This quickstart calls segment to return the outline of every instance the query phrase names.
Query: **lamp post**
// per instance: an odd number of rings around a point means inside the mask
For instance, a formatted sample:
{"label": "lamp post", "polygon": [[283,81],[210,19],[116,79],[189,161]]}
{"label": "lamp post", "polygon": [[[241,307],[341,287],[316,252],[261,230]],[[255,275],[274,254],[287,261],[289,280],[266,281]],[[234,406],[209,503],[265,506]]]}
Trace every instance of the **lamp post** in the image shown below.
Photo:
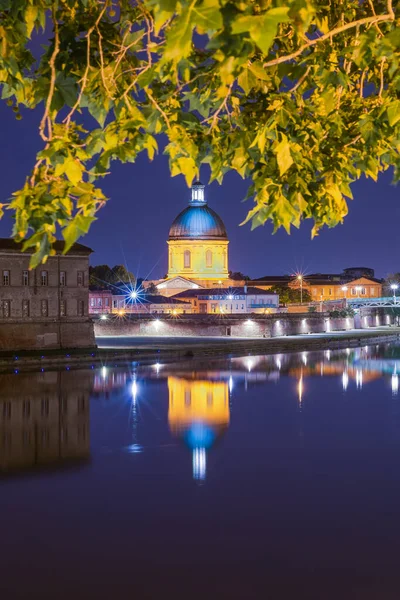
{"label": "lamp post", "polygon": [[393,303],[396,304],[396,290],[398,289],[398,285],[396,284],[391,284],[391,286],[390,287],[393,292]]}
{"label": "lamp post", "polygon": [[302,275],[298,275],[297,278],[297,279],[300,283],[300,288],[301,302],[300,302],[302,305],[303,297],[303,279]]}

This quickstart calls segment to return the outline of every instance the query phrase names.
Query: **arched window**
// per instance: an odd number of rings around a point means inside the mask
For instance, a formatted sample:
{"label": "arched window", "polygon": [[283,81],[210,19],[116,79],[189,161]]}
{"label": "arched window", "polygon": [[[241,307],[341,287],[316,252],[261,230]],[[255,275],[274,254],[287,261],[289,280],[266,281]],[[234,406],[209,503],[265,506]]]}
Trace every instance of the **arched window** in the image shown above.
{"label": "arched window", "polygon": [[213,258],[212,253],[212,252],[210,249],[206,251],[206,267],[212,267]]}
{"label": "arched window", "polygon": [[189,250],[185,250],[184,253],[184,268],[190,268],[191,266],[191,254]]}

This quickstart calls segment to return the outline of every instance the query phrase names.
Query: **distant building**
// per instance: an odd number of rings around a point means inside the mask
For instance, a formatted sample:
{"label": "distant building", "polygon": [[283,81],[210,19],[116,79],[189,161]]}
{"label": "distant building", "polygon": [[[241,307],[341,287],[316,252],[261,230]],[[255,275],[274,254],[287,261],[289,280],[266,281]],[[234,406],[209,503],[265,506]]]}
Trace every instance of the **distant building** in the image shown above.
{"label": "distant building", "polygon": [[113,294],[109,291],[101,291],[91,290],[89,293],[89,314],[96,314],[105,315],[110,313],[115,314],[170,314],[174,315],[183,314],[189,314],[193,312],[191,304],[178,299],[166,297],[160,295],[140,294],[133,300],[128,293],[120,294]]}
{"label": "distant building", "polygon": [[325,274],[320,273],[308,274],[303,275],[301,283],[297,275],[273,276],[265,276],[250,282],[249,283],[263,289],[267,290],[273,287],[286,287],[299,288],[301,286],[310,293],[312,301],[317,302],[343,299],[347,298],[352,300],[356,297],[371,298],[382,296],[382,280],[374,278],[374,269],[363,267],[351,267],[343,270],[343,273],[337,274]]}
{"label": "distant building", "polygon": [[243,286],[230,289],[221,290],[220,288],[189,290],[184,291],[173,297],[191,303],[193,308],[193,312],[203,314],[207,313],[212,314],[241,314],[256,313],[267,314],[276,311],[279,307],[279,296],[273,293],[269,293],[264,290],[254,287]]}
{"label": "distant building", "polygon": [[64,242],[58,241],[53,245],[57,255],[49,257],[46,263],[30,271],[29,266],[32,251],[21,252],[22,245],[15,242],[11,239],[0,239],[0,350],[9,350],[72,347],[90,347],[95,345],[93,327],[88,310],[88,266],[91,249],[81,244],[74,244],[67,254],[63,255]]}

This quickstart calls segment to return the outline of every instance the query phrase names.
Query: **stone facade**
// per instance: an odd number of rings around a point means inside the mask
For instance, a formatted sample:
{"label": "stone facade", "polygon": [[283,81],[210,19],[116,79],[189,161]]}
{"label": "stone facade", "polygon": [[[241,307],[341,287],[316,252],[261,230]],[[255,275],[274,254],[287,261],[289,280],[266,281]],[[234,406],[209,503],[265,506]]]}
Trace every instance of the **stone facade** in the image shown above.
{"label": "stone facade", "polygon": [[89,276],[88,272],[90,249],[80,244],[75,244],[66,255],[62,254],[63,242],[55,242],[56,255],[48,258],[47,263],[29,271],[29,264],[31,256],[29,252],[22,253],[20,245],[8,239],[0,239],[0,350],[16,350],[50,348],[90,347],[95,345],[93,328],[88,311],[88,290]]}

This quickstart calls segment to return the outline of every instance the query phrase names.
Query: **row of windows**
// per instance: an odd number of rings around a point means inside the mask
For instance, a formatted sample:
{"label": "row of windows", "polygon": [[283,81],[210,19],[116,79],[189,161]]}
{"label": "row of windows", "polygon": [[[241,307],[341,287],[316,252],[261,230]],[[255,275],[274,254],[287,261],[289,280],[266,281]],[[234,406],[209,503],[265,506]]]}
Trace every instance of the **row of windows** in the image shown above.
{"label": "row of windows", "polygon": [[[104,298],[99,297],[95,298],[96,297],[91,297],[90,300],[90,307],[94,308],[95,307],[103,307],[101,306],[109,307],[109,299],[108,297]],[[103,302],[104,299],[104,304]]]}
{"label": "row of windows", "polygon": [[[359,286],[349,288],[351,296],[363,295],[367,295],[367,288]],[[323,287],[319,290],[316,288],[312,288],[312,295],[316,296],[319,292],[320,295],[325,295],[325,291]],[[346,294],[348,290],[342,290],[342,288],[336,288],[337,294],[340,295]],[[334,288],[327,288],[327,295],[332,296],[334,295]],[[375,287],[369,287],[369,293],[371,296],[375,296]]]}
{"label": "row of windows", "polygon": [[[11,419],[13,409],[15,410],[18,406],[18,404],[13,404],[10,400],[3,403],[2,411],[3,419],[7,420]],[[31,415],[31,400],[25,400],[22,404],[22,415],[24,419],[29,419]],[[77,398],[77,408],[78,414],[83,414],[86,410],[86,399],[83,395]],[[41,401],[41,411],[40,413],[42,417],[47,417],[49,414],[49,398],[43,398]],[[61,412],[66,415],[67,412],[67,405],[65,404],[61,406]]]}
{"label": "row of windows", "polygon": [[[23,446],[29,446],[35,442],[38,441],[42,447],[48,446],[50,441],[50,430],[46,427],[41,429],[38,433],[35,433],[30,430],[26,430],[22,431],[22,442]],[[85,442],[87,438],[87,427],[85,424],[81,424],[75,429],[74,427],[74,434],[76,432],[76,440]],[[11,449],[13,436],[15,440],[15,433],[12,437],[11,432],[4,432],[2,436],[2,444],[3,449]],[[70,436],[66,427],[62,427],[60,431],[60,442],[67,443]]]}
{"label": "row of windows", "polygon": [[[3,318],[11,318],[11,300],[3,300],[1,303],[1,313],[0,313]],[[31,316],[30,305],[30,300],[26,299],[22,299],[22,317],[26,318]],[[40,305],[40,314],[43,318],[48,316],[48,300],[42,299]],[[60,316],[67,316],[67,304],[66,300],[60,300],[59,310]],[[84,316],[85,312],[85,306],[83,300],[79,300],[77,304],[77,316]]]}
{"label": "row of windows", "polygon": [[[191,257],[191,250],[185,250],[183,254],[183,258],[184,268],[191,268],[192,264]],[[213,253],[211,250],[207,250],[205,254],[206,264],[206,268],[213,268]],[[170,267],[173,268],[173,255],[171,251],[170,256]],[[226,253],[225,251],[223,256],[224,260],[224,268],[226,268]]]}
{"label": "row of windows", "polygon": [[[11,274],[11,270],[3,270],[2,278],[3,286],[10,286],[12,281]],[[39,284],[42,286],[48,286],[49,277],[48,275],[48,271],[42,270],[39,275]],[[67,284],[67,271],[60,271],[59,276],[59,283],[60,287],[65,287]],[[77,271],[77,287],[84,287],[84,271]],[[22,273],[22,286],[29,286],[29,271],[25,269]],[[13,280],[14,283],[14,277]]]}

